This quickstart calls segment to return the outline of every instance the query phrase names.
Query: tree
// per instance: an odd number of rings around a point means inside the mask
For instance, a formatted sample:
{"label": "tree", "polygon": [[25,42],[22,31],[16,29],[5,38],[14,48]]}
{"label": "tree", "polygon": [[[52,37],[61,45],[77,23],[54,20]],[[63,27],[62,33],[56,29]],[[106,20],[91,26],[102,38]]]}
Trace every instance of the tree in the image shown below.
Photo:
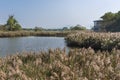
{"label": "tree", "polygon": [[111,12],[107,12],[109,13],[105,13],[101,18],[105,21],[110,21],[114,19],[115,17],[117,15]]}
{"label": "tree", "polygon": [[68,30],[68,27],[63,27],[62,31],[63,30]]}
{"label": "tree", "polygon": [[[119,32],[120,30],[120,11],[116,13],[109,12],[104,14],[101,18],[103,19],[103,23],[101,24],[104,25],[100,27],[103,32],[104,30],[108,32]],[[104,29],[101,28],[104,27]]]}
{"label": "tree", "polygon": [[33,29],[36,31],[40,31],[45,30],[41,27],[37,27],[37,26]]}
{"label": "tree", "polygon": [[75,27],[70,27],[71,30],[86,30],[86,28],[78,24],[79,25],[73,26]]}
{"label": "tree", "polygon": [[8,17],[10,18],[8,18],[6,26],[7,30],[11,31],[20,30],[21,28],[21,26],[18,22],[14,17],[12,14],[11,16]]}

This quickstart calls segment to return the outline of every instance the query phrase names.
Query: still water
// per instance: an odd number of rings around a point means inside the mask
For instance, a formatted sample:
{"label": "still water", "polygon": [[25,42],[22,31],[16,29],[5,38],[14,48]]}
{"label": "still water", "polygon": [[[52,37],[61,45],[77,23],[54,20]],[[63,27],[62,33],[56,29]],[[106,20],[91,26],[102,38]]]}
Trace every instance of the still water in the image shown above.
{"label": "still water", "polygon": [[59,48],[63,49],[65,47],[67,48],[65,41],[63,37],[18,37],[16,38],[0,38],[0,56],[4,56],[14,54],[17,52],[31,51],[35,51],[37,52],[43,50],[45,51],[51,48],[52,49]]}

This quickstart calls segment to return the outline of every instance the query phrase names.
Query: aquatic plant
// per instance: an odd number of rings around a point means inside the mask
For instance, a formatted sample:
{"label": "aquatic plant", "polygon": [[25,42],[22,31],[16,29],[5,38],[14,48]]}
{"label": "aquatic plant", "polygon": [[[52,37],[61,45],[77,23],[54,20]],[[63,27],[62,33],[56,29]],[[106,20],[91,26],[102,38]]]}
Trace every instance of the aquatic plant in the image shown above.
{"label": "aquatic plant", "polygon": [[47,52],[42,51],[37,53],[33,52],[25,52],[14,55],[7,56],[3,58],[0,58],[0,80],[119,80],[120,78],[120,50],[115,50],[115,49],[110,52],[99,52],[101,51],[95,52],[93,49],[89,48],[87,49],[83,48],[81,49],[71,49],[67,54],[65,50],[66,49],[61,50],[59,49],[51,50],[51,49]]}
{"label": "aquatic plant", "polygon": [[66,36],[70,33],[72,32],[70,31],[36,31],[38,32],[32,31],[0,31],[0,35],[1,39],[3,37],[18,37],[31,36],[49,36],[62,37]]}
{"label": "aquatic plant", "polygon": [[76,46],[81,48],[85,47],[86,48],[90,47],[96,50],[106,50],[111,51],[113,48],[120,49],[120,33],[103,33],[89,32],[76,32],[78,33],[71,34],[69,35],[65,38],[67,43],[69,46],[74,46],[72,47]]}

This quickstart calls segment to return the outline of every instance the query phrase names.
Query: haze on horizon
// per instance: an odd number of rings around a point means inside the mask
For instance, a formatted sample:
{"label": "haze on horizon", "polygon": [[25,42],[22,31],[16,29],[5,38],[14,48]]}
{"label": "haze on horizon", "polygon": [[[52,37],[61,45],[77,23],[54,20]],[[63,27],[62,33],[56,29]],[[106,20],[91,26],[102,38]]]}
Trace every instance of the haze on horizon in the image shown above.
{"label": "haze on horizon", "polygon": [[98,19],[107,12],[118,12],[120,9],[120,1],[108,0],[1,0],[0,5],[0,24],[5,24],[7,19],[9,15],[14,15],[15,17],[21,25],[25,28],[33,28],[36,26],[46,28],[62,28],[68,26],[72,26],[78,24],[82,25],[88,28],[92,28],[90,27],[93,26],[93,21]]}

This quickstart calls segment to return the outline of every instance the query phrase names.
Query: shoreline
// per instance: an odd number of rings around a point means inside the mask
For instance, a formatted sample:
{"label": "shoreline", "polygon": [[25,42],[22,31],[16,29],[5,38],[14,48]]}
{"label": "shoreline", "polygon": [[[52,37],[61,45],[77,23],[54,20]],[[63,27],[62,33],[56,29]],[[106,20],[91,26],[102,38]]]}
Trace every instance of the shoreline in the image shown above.
{"label": "shoreline", "polygon": [[37,32],[33,31],[0,31],[0,38],[11,37],[20,37],[33,36],[40,36],[43,37],[41,36],[48,37],[64,37],[71,33],[71,31],[35,31]]}

